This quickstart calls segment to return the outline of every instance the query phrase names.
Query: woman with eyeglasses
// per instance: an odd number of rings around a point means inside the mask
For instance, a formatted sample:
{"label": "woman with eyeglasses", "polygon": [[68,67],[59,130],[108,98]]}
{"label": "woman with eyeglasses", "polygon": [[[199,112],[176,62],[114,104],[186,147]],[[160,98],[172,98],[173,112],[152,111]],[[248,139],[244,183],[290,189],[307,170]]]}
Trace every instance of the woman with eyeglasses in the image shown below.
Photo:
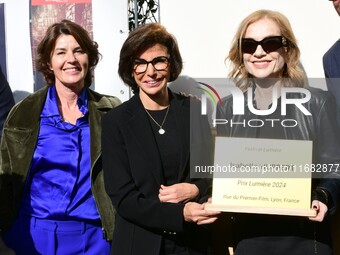
{"label": "woman with eyeglasses", "polygon": [[[332,254],[329,220],[329,215],[335,212],[340,196],[340,187],[339,170],[330,166],[339,166],[340,158],[340,137],[337,132],[335,118],[334,103],[328,93],[315,88],[307,88],[305,76],[299,62],[300,51],[288,19],[281,13],[268,10],[260,10],[252,13],[242,21],[237,31],[227,58],[231,64],[231,71],[229,75],[244,93],[245,102],[244,106],[245,111],[244,115],[233,115],[233,100],[231,96],[224,98],[222,106],[217,107],[216,119],[232,119],[232,123],[246,123],[242,125],[217,125],[217,134],[221,136],[255,138],[301,140],[309,140],[313,142],[313,164],[321,163],[329,166],[323,175],[312,176],[312,196],[311,207],[317,213],[313,218],[277,215],[243,214],[235,214],[233,218],[233,228],[235,255],[280,254],[284,255],[317,254]],[[299,101],[310,93],[311,98],[298,107],[293,104],[288,104],[286,114],[281,113],[282,90],[286,87],[294,87],[305,88],[305,93],[289,93],[286,99]],[[280,125],[286,119],[295,120],[288,125]],[[261,115],[261,111],[267,111],[273,109],[270,114]],[[312,115],[306,115],[300,108],[305,108]],[[258,110],[258,114],[251,112],[248,107]],[[249,121],[254,119],[259,120],[248,125]],[[304,187],[295,187],[297,192]],[[271,106],[277,101],[276,109]],[[272,121],[260,121],[265,119],[276,120]],[[275,90],[279,96],[275,98]]]}
{"label": "woman with eyeglasses", "polygon": [[[102,124],[102,140],[103,162],[106,190],[117,212],[116,223],[111,254],[133,255],[188,254],[210,254],[209,241],[211,237],[206,227],[200,225],[215,222],[218,212],[204,211],[204,204],[200,203],[206,200],[210,187],[209,179],[191,178],[191,168],[195,165],[211,164],[212,141],[210,128],[208,122],[200,113],[200,103],[190,98],[172,93],[167,84],[178,77],[182,69],[182,60],[176,40],[164,27],[157,23],[151,23],[139,27],[130,33],[121,49],[118,73],[125,83],[133,89],[134,94],[132,98],[104,116]],[[195,126],[190,130],[190,125]]]}

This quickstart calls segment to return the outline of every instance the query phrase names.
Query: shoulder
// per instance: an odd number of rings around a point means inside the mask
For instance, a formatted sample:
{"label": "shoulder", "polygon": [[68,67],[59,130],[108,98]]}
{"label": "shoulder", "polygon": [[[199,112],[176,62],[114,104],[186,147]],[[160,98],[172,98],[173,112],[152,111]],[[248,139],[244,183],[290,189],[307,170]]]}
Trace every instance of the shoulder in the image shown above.
{"label": "shoulder", "polygon": [[26,127],[39,121],[41,111],[43,107],[46,97],[48,88],[47,86],[29,95],[21,101],[14,105],[10,111],[7,117],[6,121],[7,125],[15,125],[23,127]]}
{"label": "shoulder", "polygon": [[328,50],[324,55],[323,58],[325,60],[335,57],[339,57],[338,56],[340,53],[340,39],[334,43]]}
{"label": "shoulder", "polygon": [[233,95],[231,94],[223,98],[222,99],[222,105],[226,105],[232,103],[233,101]]}
{"label": "shoulder", "polygon": [[136,95],[135,95],[126,101],[109,110],[103,117],[103,121],[106,122],[110,122],[114,121],[115,122],[119,121],[120,123],[124,123],[137,114],[135,113],[141,110],[140,104]]}
{"label": "shoulder", "polygon": [[121,104],[121,103],[120,99],[114,96],[106,95],[99,93],[90,89],[88,90],[89,96],[89,101],[95,102],[100,107],[108,108],[112,108],[116,107]]}
{"label": "shoulder", "polygon": [[196,97],[180,93],[172,93],[173,99],[179,102],[183,105],[189,107],[191,103],[196,104],[200,102]]}
{"label": "shoulder", "polygon": [[16,109],[20,109],[27,110],[28,106],[29,108],[31,107],[42,106],[45,101],[46,95],[47,97],[48,86],[45,86],[37,91],[31,94],[30,94],[22,100],[17,103],[13,108],[12,110]]}
{"label": "shoulder", "polygon": [[329,91],[325,91],[318,88],[313,88],[311,87],[306,89],[311,93],[311,97],[307,104],[306,102],[306,107],[310,109],[313,115],[317,114],[318,117],[322,112],[326,112],[328,114],[336,116],[335,110],[336,106],[334,98],[330,92]]}
{"label": "shoulder", "polygon": [[332,100],[332,96],[330,92],[328,91],[323,90],[318,88],[310,87],[309,88],[305,88],[311,93],[311,102],[320,103],[327,102],[325,101]]}
{"label": "shoulder", "polygon": [[217,108],[228,108],[232,107],[233,103],[233,95],[231,94],[227,96],[223,98],[222,98],[221,102],[222,100],[221,104],[219,103],[217,103]]}

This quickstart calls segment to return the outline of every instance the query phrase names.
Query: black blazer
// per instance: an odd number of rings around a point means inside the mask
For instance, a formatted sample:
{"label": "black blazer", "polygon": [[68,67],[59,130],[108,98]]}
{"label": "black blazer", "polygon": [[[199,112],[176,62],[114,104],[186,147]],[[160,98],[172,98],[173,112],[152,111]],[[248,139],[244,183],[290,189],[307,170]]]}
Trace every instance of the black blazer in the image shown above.
{"label": "black blazer", "polygon": [[[200,232],[206,230],[202,227],[184,222],[183,215],[184,203],[160,203],[158,196],[160,185],[164,183],[163,179],[161,159],[149,120],[138,94],[108,113],[103,117],[102,128],[102,141],[104,176],[106,189],[117,212],[116,224],[112,246],[112,254],[127,255],[159,255],[163,233],[176,232],[192,249],[191,254],[206,254],[197,250],[203,250],[207,242],[198,240],[206,237]],[[191,109],[198,107],[193,107],[189,98],[173,94],[169,89],[171,109],[174,113],[178,130],[181,150],[181,160],[178,178],[178,182],[186,182],[195,183],[200,190],[200,200],[209,193],[210,185],[209,179],[190,179],[190,147],[204,151],[196,164],[211,164],[211,134],[208,122],[202,120],[199,110],[195,115]],[[192,121],[196,122],[194,131],[189,130]],[[194,105],[199,106],[198,101]]]}
{"label": "black blazer", "polygon": [[10,87],[2,71],[0,65],[0,139],[1,141],[2,131],[3,125],[9,112],[14,105],[14,100],[12,92]]}

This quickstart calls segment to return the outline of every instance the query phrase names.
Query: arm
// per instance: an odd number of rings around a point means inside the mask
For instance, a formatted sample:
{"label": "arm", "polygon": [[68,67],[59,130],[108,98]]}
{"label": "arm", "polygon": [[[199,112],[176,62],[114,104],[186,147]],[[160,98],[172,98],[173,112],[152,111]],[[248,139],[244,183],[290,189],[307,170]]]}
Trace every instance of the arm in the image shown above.
{"label": "arm", "polygon": [[[131,153],[132,146],[136,145],[129,134],[126,133],[126,123],[122,123],[122,119],[119,114],[108,114],[103,117],[102,130],[102,139],[103,163],[105,187],[110,198],[119,215],[129,221],[137,225],[147,228],[180,232],[183,231],[183,212],[184,204],[170,203],[161,203],[158,198],[158,189],[152,175],[151,177],[148,169],[144,169],[140,168],[142,163],[149,160],[142,151],[137,155],[135,150]],[[139,174],[143,175],[139,179],[135,176]]]}
{"label": "arm", "polygon": [[314,121],[316,126],[316,138],[314,154],[317,155],[314,162],[327,165],[328,167],[327,172],[321,175],[312,176],[315,178],[319,178],[320,180],[313,193],[312,200],[312,206],[314,206],[318,213],[317,217],[318,221],[324,219],[319,213],[324,214],[328,213],[333,214],[337,208],[340,197],[340,172],[339,174],[340,166],[340,143],[339,130],[337,127],[335,117],[335,106],[333,99],[328,92],[324,92],[325,97],[318,103],[314,104],[315,108],[313,112]]}
{"label": "arm", "polygon": [[165,202],[178,203],[183,202],[185,203],[189,201],[195,200],[199,195],[199,191],[198,187],[194,184],[188,183],[179,183],[169,186],[161,185],[158,196],[161,202]]}
{"label": "arm", "polygon": [[12,92],[10,87],[2,72],[1,67],[0,70],[0,141],[1,139],[1,135],[3,126],[7,116],[10,110],[14,105],[14,100]]}
{"label": "arm", "polygon": [[208,224],[210,224],[214,222],[218,219],[218,217],[221,212],[215,211],[205,210],[205,204],[207,203],[201,204],[200,204],[193,202],[187,202],[189,203],[185,204],[184,211],[184,215],[185,221],[190,222],[194,222],[199,225]]}
{"label": "arm", "polygon": [[[18,179],[12,173],[12,167],[11,167],[9,151],[7,144],[7,139],[5,135],[1,140],[0,153],[0,230],[5,231],[8,229],[11,223],[14,218],[13,212],[14,196],[13,192],[14,188],[14,185],[19,184],[14,180]],[[6,127],[6,122],[5,125]]]}

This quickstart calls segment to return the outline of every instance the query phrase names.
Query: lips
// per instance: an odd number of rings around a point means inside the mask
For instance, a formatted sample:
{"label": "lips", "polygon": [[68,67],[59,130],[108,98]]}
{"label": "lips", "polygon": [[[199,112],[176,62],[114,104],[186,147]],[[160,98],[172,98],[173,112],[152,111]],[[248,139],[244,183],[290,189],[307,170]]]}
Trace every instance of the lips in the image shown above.
{"label": "lips", "polygon": [[149,81],[145,81],[146,85],[147,83],[148,85],[154,87],[152,86],[156,86],[163,80],[161,77],[160,79],[150,80]]}
{"label": "lips", "polygon": [[259,68],[263,68],[268,66],[271,62],[270,60],[262,60],[260,61],[254,61],[252,62],[255,67]]}
{"label": "lips", "polygon": [[80,71],[80,68],[76,67],[71,67],[73,68],[67,68],[63,69],[63,71],[68,72],[76,72]]}

